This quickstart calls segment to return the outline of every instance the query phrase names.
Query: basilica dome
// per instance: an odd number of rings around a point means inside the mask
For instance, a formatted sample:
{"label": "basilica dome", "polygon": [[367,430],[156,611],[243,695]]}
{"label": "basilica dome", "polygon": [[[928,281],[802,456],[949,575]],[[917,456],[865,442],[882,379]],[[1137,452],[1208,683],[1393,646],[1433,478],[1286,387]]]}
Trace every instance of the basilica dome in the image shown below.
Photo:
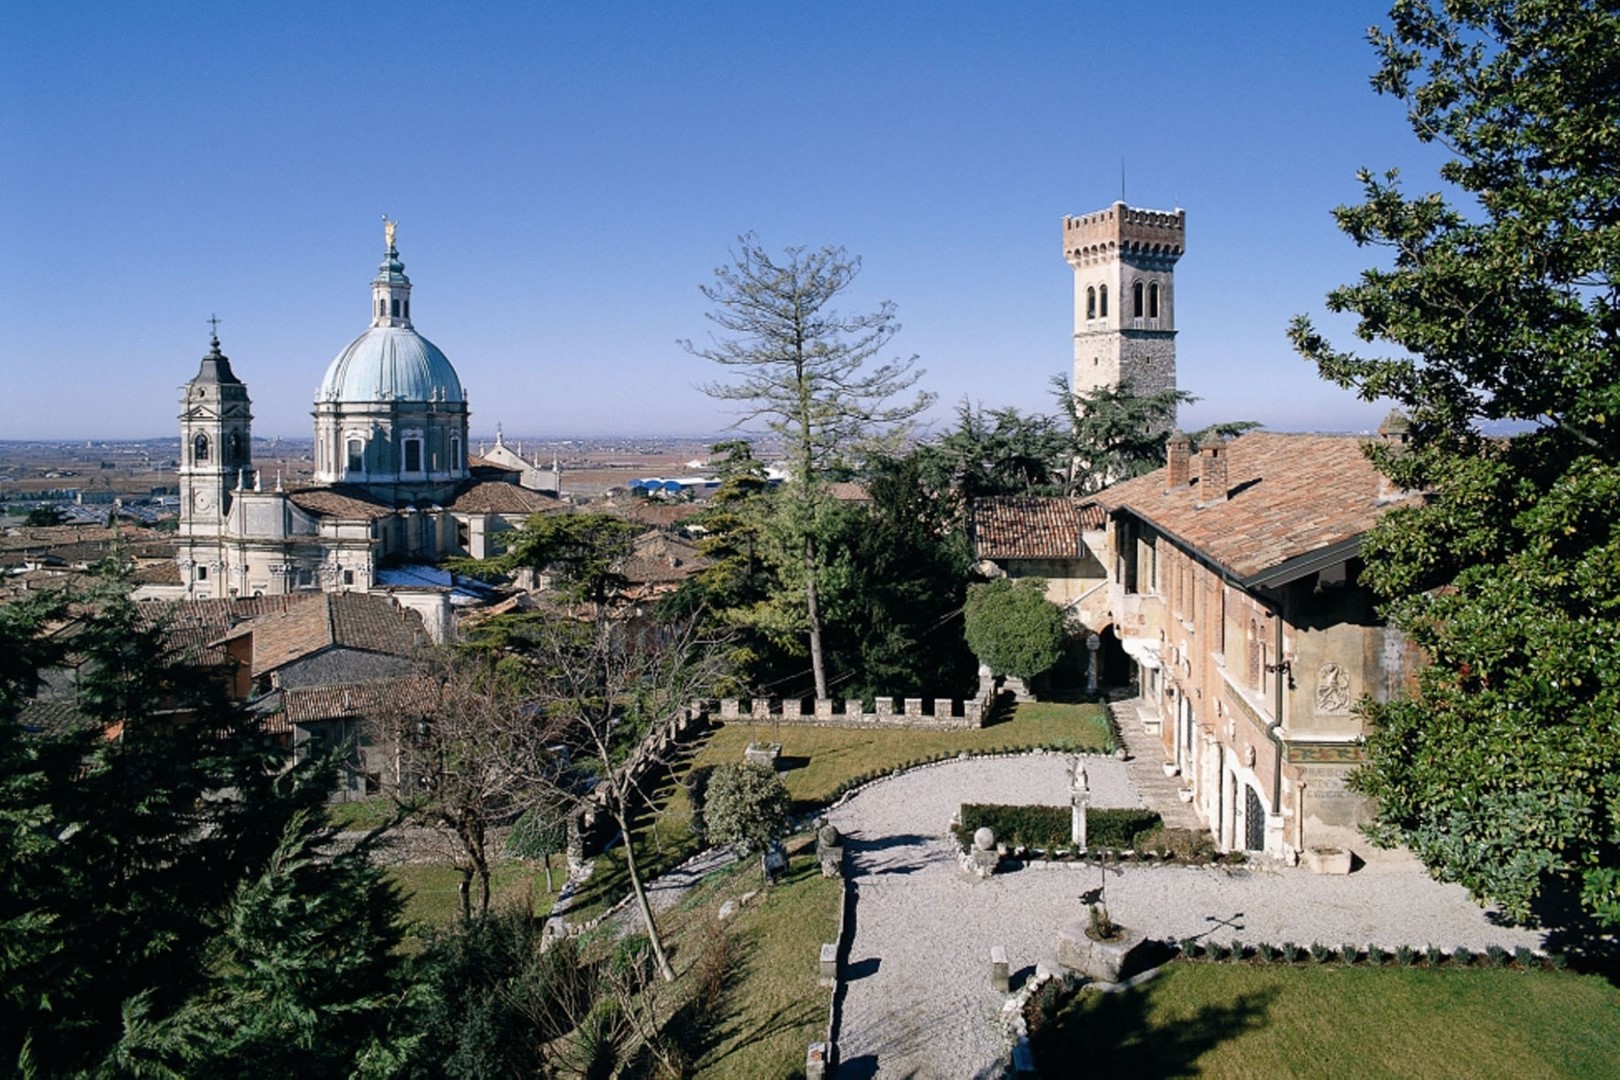
{"label": "basilica dome", "polygon": [[370,402],[399,401],[463,403],[463,391],[456,372],[443,351],[407,325],[373,325],[347,346],[329,365],[317,395],[317,402]]}

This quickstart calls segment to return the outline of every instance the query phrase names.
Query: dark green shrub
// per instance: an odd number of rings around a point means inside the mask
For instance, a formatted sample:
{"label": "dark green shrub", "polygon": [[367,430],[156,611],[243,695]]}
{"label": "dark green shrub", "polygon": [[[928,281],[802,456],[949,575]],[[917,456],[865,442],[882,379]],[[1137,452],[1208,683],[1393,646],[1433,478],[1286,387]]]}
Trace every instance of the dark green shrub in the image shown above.
{"label": "dark green shrub", "polygon": [[1440,966],[1443,960],[1444,954],[1442,950],[1438,947],[1431,944],[1425,948],[1425,956],[1428,967],[1435,968]]}
{"label": "dark green shrub", "polygon": [[1514,948],[1514,961],[1520,968],[1528,970],[1538,966],[1534,952],[1526,946],[1521,945]]}
{"label": "dark green shrub", "polygon": [[1268,943],[1263,943],[1258,946],[1257,954],[1260,960],[1265,963],[1270,963],[1275,961],[1279,952],[1276,947]]}
{"label": "dark green shrub", "polygon": [[1246,958],[1246,946],[1241,941],[1235,940],[1231,944],[1231,959],[1235,962],[1239,962]]}
{"label": "dark green shrub", "polygon": [[1548,955],[1548,961],[1554,970],[1561,971],[1566,970],[1568,966],[1568,958],[1566,954],[1561,952],[1553,952]]}
{"label": "dark green shrub", "polygon": [[1200,946],[1196,939],[1191,937],[1187,937],[1180,940],[1180,952],[1183,958],[1188,959],[1197,959],[1200,953]]}
{"label": "dark green shrub", "polygon": [[1384,965],[1388,958],[1388,954],[1383,948],[1376,944],[1369,944],[1367,951],[1367,957],[1369,964],[1376,967]]}
{"label": "dark green shrub", "polygon": [[[1158,813],[1149,810],[1124,808],[1126,809],[1093,809],[1087,813],[1087,842],[1091,849],[1130,849],[1135,848],[1138,836],[1162,826],[1162,819]],[[1066,817],[1069,811],[1063,810]]]}
{"label": "dark green shrub", "polygon": [[1309,948],[1312,959],[1319,964],[1327,962],[1333,955],[1333,950],[1326,946],[1318,942],[1313,942]]}
{"label": "dark green shrub", "polygon": [[1359,958],[1360,950],[1358,946],[1349,944],[1343,944],[1339,950],[1339,958],[1341,963],[1347,966],[1355,964]]}
{"label": "dark green shrub", "polygon": [[1068,845],[1070,841],[1071,811],[1066,807],[1034,806],[1017,806],[994,804],[962,804],[960,824],[955,831],[958,841],[965,847],[970,845],[974,834],[980,827],[990,827],[998,842],[1022,847],[1050,849]]}
{"label": "dark green shrub", "polygon": [[1413,965],[1416,959],[1417,955],[1416,951],[1408,945],[1403,944],[1396,949],[1395,956],[1397,965],[1401,967],[1409,967]]}
{"label": "dark green shrub", "polygon": [[1493,944],[1487,947],[1487,955],[1489,962],[1492,967],[1500,968],[1505,966],[1510,955],[1507,950],[1498,945]]}
{"label": "dark green shrub", "polygon": [[1189,862],[1207,862],[1217,855],[1213,840],[1204,830],[1173,828],[1160,826],[1143,831],[1134,838],[1134,845],[1140,849],[1159,851],[1170,857]]}
{"label": "dark green shrub", "polygon": [[1474,957],[1473,953],[1466,946],[1458,946],[1452,952],[1451,957],[1453,965],[1460,968],[1471,967]]}
{"label": "dark green shrub", "polygon": [[1220,961],[1224,960],[1228,957],[1229,953],[1228,947],[1218,942],[1211,942],[1206,949],[1207,956],[1214,961]]}
{"label": "dark green shrub", "polygon": [[1300,959],[1301,953],[1300,947],[1291,941],[1282,943],[1281,950],[1283,958],[1286,962],[1291,964],[1296,962]]}

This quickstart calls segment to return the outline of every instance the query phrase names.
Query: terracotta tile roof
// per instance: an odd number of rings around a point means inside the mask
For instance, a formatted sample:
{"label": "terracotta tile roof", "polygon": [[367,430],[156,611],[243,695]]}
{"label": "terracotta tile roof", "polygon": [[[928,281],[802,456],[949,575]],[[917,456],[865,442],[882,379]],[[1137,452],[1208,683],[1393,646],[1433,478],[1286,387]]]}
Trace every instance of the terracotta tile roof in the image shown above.
{"label": "terracotta tile roof", "polygon": [[95,721],[80,712],[75,702],[31,699],[22,701],[16,721],[25,733],[59,736],[90,729],[96,726]]}
{"label": "terracotta tile roof", "polygon": [[374,718],[392,715],[421,716],[431,713],[439,701],[440,685],[435,679],[425,676],[411,676],[406,678],[337,685],[289,688],[282,691],[282,716],[288,725],[348,718]]}
{"label": "terracotta tile roof", "polygon": [[1092,499],[1078,505],[1077,510],[1080,520],[1082,531],[1101,531],[1106,529],[1107,519],[1107,512],[1105,508]]}
{"label": "terracotta tile roof", "polygon": [[624,506],[613,505],[603,506],[604,511],[637,523],[658,528],[671,528],[703,511],[703,507],[696,503],[668,503],[637,500]]}
{"label": "terracotta tile roof", "polygon": [[1366,437],[1253,432],[1227,442],[1227,499],[1210,502],[1210,493],[1200,489],[1197,454],[1190,464],[1191,483],[1174,490],[1165,490],[1165,468],[1113,486],[1096,495],[1096,502],[1111,512],[1127,511],[1147,521],[1185,547],[1212,560],[1242,579],[1249,579],[1289,561],[1354,539],[1367,530],[1388,503],[1379,501],[1381,477],[1362,452]]}
{"label": "terracotta tile roof", "polygon": [[631,557],[625,563],[622,573],[627,582],[633,585],[672,582],[678,582],[709,565],[710,561],[693,546],[671,538],[657,530],[642,535],[636,539]]}
{"label": "terracotta tile roof", "polygon": [[139,584],[168,585],[181,585],[182,580],[178,564],[170,559],[137,567],[132,573],[132,580]]}
{"label": "terracotta tile roof", "polygon": [[867,503],[871,501],[871,496],[865,485],[855,481],[836,481],[827,485],[827,492],[836,501],[855,503]]}
{"label": "terracotta tile roof", "polygon": [[156,626],[161,627],[165,643],[186,663],[223,663],[224,653],[214,645],[242,624],[272,613],[282,613],[294,606],[318,599],[320,594],[302,593],[279,596],[264,596],[144,603],[137,607],[138,625],[144,628]]}
{"label": "terracotta tile roof", "polygon": [[566,509],[566,505],[555,497],[526,489],[516,484],[497,480],[481,480],[476,478],[463,485],[450,504],[450,510],[467,513],[526,514],[551,512]]}
{"label": "terracotta tile roof", "polygon": [[1076,559],[1083,555],[1081,515],[1075,501],[1065,497],[998,497],[979,500],[974,507],[973,526],[976,554],[979,559]]}
{"label": "terracotta tile roof", "polygon": [[376,520],[391,515],[395,508],[374,498],[361,487],[352,485],[336,485],[295,489],[289,493],[289,500],[301,508],[316,515],[349,520]]}
{"label": "terracotta tile roof", "polygon": [[425,638],[420,614],[398,606],[386,596],[360,593],[324,593],[279,613],[269,614],[231,632],[231,637],[252,633],[252,676],[257,677],[301,658],[334,646],[398,656],[413,656]]}

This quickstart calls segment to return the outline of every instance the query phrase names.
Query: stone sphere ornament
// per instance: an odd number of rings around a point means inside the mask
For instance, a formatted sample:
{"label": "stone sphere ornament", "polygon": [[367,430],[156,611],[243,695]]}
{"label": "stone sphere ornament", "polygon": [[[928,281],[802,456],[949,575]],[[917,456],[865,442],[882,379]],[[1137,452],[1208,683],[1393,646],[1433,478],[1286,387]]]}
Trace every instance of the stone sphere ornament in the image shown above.
{"label": "stone sphere ornament", "polygon": [[975,849],[982,851],[988,851],[993,849],[996,842],[994,832],[988,827],[981,827],[974,833],[973,842]]}

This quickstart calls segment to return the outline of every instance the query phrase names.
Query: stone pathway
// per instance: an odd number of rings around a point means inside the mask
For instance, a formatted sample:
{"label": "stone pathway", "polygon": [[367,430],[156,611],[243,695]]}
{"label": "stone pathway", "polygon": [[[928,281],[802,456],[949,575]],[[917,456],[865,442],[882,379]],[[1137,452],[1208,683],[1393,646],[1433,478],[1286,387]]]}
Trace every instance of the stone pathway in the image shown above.
{"label": "stone pathway", "polygon": [[[945,828],[960,802],[1063,804],[1067,803],[1067,756],[1035,754],[1008,758],[974,759],[922,769],[871,786],[828,814],[847,837],[855,916],[837,1042],[840,1077],[949,1078],[995,1075],[1005,1048],[997,1017],[1005,998],[989,986],[989,953],[993,945],[1006,948],[1017,985],[1040,963],[1054,965],[1056,928],[1085,914],[1079,895],[1105,882],[1107,906],[1118,921],[1158,938],[1200,937],[1204,940],[1339,945],[1343,943],[1483,948],[1488,944],[1541,946],[1538,932],[1495,926],[1459,887],[1439,884],[1408,864],[1371,863],[1350,877],[1320,877],[1300,868],[1257,864],[1226,868],[1130,867],[1103,872],[1091,865],[1036,863],[982,882],[962,874]],[[1087,757],[1094,806],[1139,806],[1138,790],[1127,765],[1110,758]]]}
{"label": "stone pathway", "polygon": [[1165,756],[1159,735],[1147,731],[1139,706],[1139,699],[1131,698],[1110,702],[1108,708],[1129,756],[1128,765],[1130,777],[1140,793],[1144,805],[1160,814],[1167,827],[1203,830],[1202,825],[1190,803],[1182,802],[1178,795],[1183,786],[1181,777],[1165,777],[1162,766]]}

